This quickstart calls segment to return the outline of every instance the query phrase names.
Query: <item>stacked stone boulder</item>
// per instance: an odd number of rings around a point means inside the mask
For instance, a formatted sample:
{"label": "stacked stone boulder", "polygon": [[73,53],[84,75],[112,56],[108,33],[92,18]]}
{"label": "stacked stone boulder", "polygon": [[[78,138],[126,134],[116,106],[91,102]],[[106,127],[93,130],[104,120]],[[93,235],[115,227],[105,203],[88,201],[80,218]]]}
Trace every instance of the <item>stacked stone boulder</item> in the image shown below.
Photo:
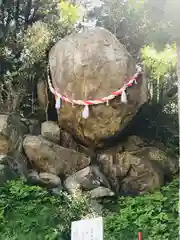
{"label": "stacked stone boulder", "polygon": [[[105,139],[122,133],[131,122],[141,106],[148,100],[147,81],[141,75],[136,84],[127,89],[127,103],[122,103],[119,96],[107,103],[89,106],[89,117],[85,120],[82,115],[83,106],[73,105],[67,102],[61,102],[61,108],[57,110],[58,117],[57,122],[49,121],[40,122],[36,119],[23,119],[15,115],[0,115],[0,185],[7,180],[23,174],[29,182],[55,190],[63,188],[71,193],[78,189],[90,193],[92,199],[115,195],[136,195],[151,191],[161,186],[178,171],[178,158],[167,155],[165,151],[149,144],[137,136],[126,136],[121,144],[96,152],[97,148],[104,147]],[[110,32],[102,28],[94,28],[66,37],[55,44],[49,52],[49,61],[52,84],[56,90],[70,99],[82,100],[97,99],[107,96],[121,87],[136,73],[135,62],[127,51]],[[46,85],[41,82],[37,85],[39,105],[46,108],[48,103]]]}
{"label": "stacked stone boulder", "polygon": [[[70,194],[79,189],[90,193],[91,199],[117,195],[133,195],[142,194],[160,187],[165,183],[165,179],[171,177],[178,172],[178,159],[167,155],[165,151],[153,146],[148,145],[145,141],[136,136],[129,137],[119,146],[114,147],[98,153],[95,160],[86,153],[81,150],[84,149],[80,147],[81,151],[78,151],[78,144],[74,143],[74,149],[61,146],[58,142],[64,141],[64,146],[67,138],[63,139],[66,134],[59,127],[57,123],[49,121],[41,123],[40,135],[33,135],[29,133],[28,126],[22,123],[21,119],[16,116],[10,116],[0,115],[0,124],[1,128],[0,135],[1,146],[0,163],[0,184],[3,184],[6,180],[13,179],[19,176],[19,173],[23,174],[29,182],[51,189],[66,189]],[[72,137],[71,143],[74,141]]]}
{"label": "stacked stone boulder", "polygon": [[[135,61],[119,41],[106,29],[97,27],[97,28],[88,29],[80,33],[70,35],[56,43],[49,52],[49,63],[52,82],[54,89],[71,100],[92,100],[106,97],[123,86],[136,72],[136,65]],[[83,120],[82,113],[84,106],[81,106],[62,101],[61,108],[57,110],[59,125],[86,145],[103,146],[103,140],[123,130],[131,121],[139,109],[148,99],[147,81],[140,76],[136,84],[127,90],[128,104],[122,103],[119,96],[107,103],[89,106],[89,117]]]}

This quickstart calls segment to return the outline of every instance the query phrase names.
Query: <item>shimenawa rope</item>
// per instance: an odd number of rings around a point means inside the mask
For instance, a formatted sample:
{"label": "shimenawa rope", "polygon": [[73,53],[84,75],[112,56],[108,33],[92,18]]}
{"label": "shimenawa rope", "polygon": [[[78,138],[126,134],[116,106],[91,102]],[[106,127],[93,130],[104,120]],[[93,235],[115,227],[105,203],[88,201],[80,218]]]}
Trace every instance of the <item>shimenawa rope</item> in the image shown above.
{"label": "shimenawa rope", "polygon": [[82,114],[83,118],[87,119],[89,115],[89,107],[90,105],[94,105],[106,103],[107,103],[108,106],[109,101],[115,98],[116,97],[121,95],[121,102],[123,103],[127,103],[127,97],[126,92],[127,88],[131,87],[133,84],[137,84],[137,80],[139,76],[140,76],[142,72],[142,68],[138,65],[136,66],[137,70],[133,77],[130,78],[121,88],[116,91],[112,92],[111,94],[106,97],[101,98],[92,100],[74,100],[70,99],[64,95],[61,95],[59,91],[54,89],[54,88],[51,82],[50,75],[50,69],[49,64],[47,70],[48,82],[49,88],[51,92],[55,95],[56,99],[56,107],[58,110],[61,106],[62,101],[64,101],[72,104],[73,105],[83,105],[85,106],[83,111]]}

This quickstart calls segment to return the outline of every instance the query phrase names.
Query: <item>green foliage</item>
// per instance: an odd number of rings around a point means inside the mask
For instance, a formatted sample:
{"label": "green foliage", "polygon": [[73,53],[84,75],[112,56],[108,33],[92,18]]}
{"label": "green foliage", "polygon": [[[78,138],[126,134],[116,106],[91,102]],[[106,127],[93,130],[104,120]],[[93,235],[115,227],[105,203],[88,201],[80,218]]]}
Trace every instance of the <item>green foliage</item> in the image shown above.
{"label": "green foliage", "polygon": [[[142,230],[143,234],[143,239],[150,240],[165,240],[169,239],[178,240],[179,238],[178,227],[179,227],[178,214],[178,200],[179,180],[175,178],[172,183],[158,191],[153,194],[148,194],[144,196],[140,196],[135,198],[120,198],[116,204],[114,203],[115,208],[114,213],[109,213],[105,218],[106,240],[137,240],[137,233]],[[108,205],[111,204],[111,208],[113,203],[108,203]]]}
{"label": "green foliage", "polygon": [[176,50],[175,46],[168,46],[162,51],[158,51],[153,47],[155,46],[145,46],[141,51],[141,55],[143,64],[146,70],[146,77],[148,80],[149,89],[151,94],[151,99],[155,102],[159,104],[163,107],[166,107],[166,110],[169,109],[168,112],[172,111],[173,113],[177,112],[177,88],[175,84],[177,80],[176,71]]}
{"label": "green foliage", "polygon": [[[153,46],[145,46],[141,51],[141,56],[143,64],[146,70],[146,76],[148,79],[149,89],[151,94],[152,100],[163,105],[167,104],[169,99],[167,99],[167,91],[170,90],[177,79],[176,76],[176,50],[175,46],[171,46],[167,45],[164,49],[163,51],[157,51],[157,49]],[[177,105],[176,101],[175,100],[175,105]]]}
{"label": "green foliage", "polygon": [[125,45],[128,50],[133,56],[137,57],[139,50],[144,43],[149,31],[148,26],[149,28],[150,24],[144,13],[142,8],[140,6],[143,4],[139,1],[127,0],[128,1],[110,0],[105,0],[105,4],[103,6],[101,15],[98,17],[99,21],[99,25],[103,26],[112,32],[119,39],[121,43]]}
{"label": "green foliage", "polygon": [[142,58],[144,66],[149,70],[152,78],[159,80],[163,77],[169,72],[173,70],[175,73],[176,63],[176,50],[174,45],[173,47],[168,45],[163,51],[157,51],[154,46],[146,46],[143,48],[142,49]]}
{"label": "green foliage", "polygon": [[62,238],[63,239],[69,239],[70,229],[71,225],[71,221],[80,219],[84,217],[85,215],[94,213],[89,206],[88,199],[80,194],[70,197],[67,193],[60,191],[58,196],[52,196],[46,191],[39,187],[35,186],[29,186],[25,184],[21,181],[13,181],[6,184],[6,186],[0,189],[0,233],[1,231],[0,239],[5,240],[25,240],[23,239],[32,240],[53,240]]}
{"label": "green foliage", "polygon": [[[44,19],[36,22],[31,26],[30,25],[24,33],[23,42],[24,49],[23,47],[22,57],[24,61],[31,67],[35,64],[39,64],[41,62],[45,61],[46,55],[51,46],[57,39],[65,36],[71,32],[74,25],[78,19],[78,7],[67,2],[61,1],[57,1],[55,7],[57,15],[51,18],[47,18],[48,15],[45,15]],[[51,14],[47,8],[48,6],[42,10],[46,14]]]}
{"label": "green foliage", "polygon": [[99,24],[107,28],[113,33],[117,36],[117,37],[136,58],[141,47],[146,44],[146,45],[154,43],[159,49],[163,49],[166,44],[171,44],[174,40],[180,39],[179,30],[179,26],[178,21],[180,9],[180,1],[172,0],[131,0],[122,1],[116,0],[104,0],[105,2],[104,6],[103,6],[101,15],[99,17]]}
{"label": "green foliage", "polygon": [[63,22],[70,24],[75,24],[79,17],[78,12],[79,11],[78,6],[72,4],[65,1],[61,1],[58,6],[59,6],[60,12],[60,20]]}
{"label": "green foliage", "polygon": [[31,68],[34,64],[38,64],[45,61],[47,52],[48,52],[51,46],[57,39],[65,36],[71,32],[78,18],[78,7],[71,4],[67,2],[62,1],[57,1],[54,5],[54,12],[52,12],[48,9],[52,4],[46,5],[41,10],[45,16],[41,20],[37,21],[31,26],[30,25],[24,33],[22,42],[23,47],[22,56],[23,63],[27,63]]}
{"label": "green foliage", "polygon": [[78,7],[67,2],[44,0],[36,1],[28,0],[26,1],[15,1],[17,2],[9,1],[3,1],[0,7],[1,16],[0,17],[0,59],[1,63],[0,74],[0,79],[1,83],[0,90],[0,112],[10,112],[19,110],[20,105],[26,104],[25,93],[31,91],[30,94],[34,91],[35,85],[39,78],[43,79],[46,72],[47,53],[53,44],[60,39],[71,33],[74,29],[74,25],[78,17]]}
{"label": "green foliage", "polygon": [[50,29],[47,24],[41,21],[35,22],[32,26],[28,27],[27,31],[25,33],[23,40],[24,49],[23,50],[23,57],[22,55],[23,60],[27,60],[24,62],[28,64],[28,66],[32,66],[35,63],[40,62],[45,58],[47,50],[52,40],[52,34]]}
{"label": "green foliage", "polygon": [[[0,192],[1,196],[0,201],[0,239],[5,240],[55,240],[59,239],[66,240],[70,240],[70,233],[71,221],[94,216],[94,213],[88,201],[88,197],[83,195],[78,191],[73,197],[62,191],[56,196],[51,195],[45,190],[37,186],[31,186],[24,184],[21,180],[8,182],[5,186],[0,188]],[[152,194],[147,194],[143,196],[134,197],[120,197],[115,201],[109,200],[104,201],[104,206],[105,240],[137,240],[137,231],[143,231],[144,239],[151,240],[164,240],[169,239],[178,240],[178,194],[179,182],[177,178],[172,183],[158,191]]]}
{"label": "green foliage", "polygon": [[177,98],[177,87],[175,84],[177,80],[176,71],[176,55],[175,46],[167,46],[163,51],[159,51],[153,46],[145,46],[141,51],[141,59],[145,68],[145,77],[148,83],[148,87],[150,94],[150,101],[145,105],[141,109],[136,116],[136,119],[132,128],[132,134],[142,136],[140,137],[146,138],[151,142],[162,142],[165,146],[165,151],[174,155],[178,155],[179,149],[178,111]]}

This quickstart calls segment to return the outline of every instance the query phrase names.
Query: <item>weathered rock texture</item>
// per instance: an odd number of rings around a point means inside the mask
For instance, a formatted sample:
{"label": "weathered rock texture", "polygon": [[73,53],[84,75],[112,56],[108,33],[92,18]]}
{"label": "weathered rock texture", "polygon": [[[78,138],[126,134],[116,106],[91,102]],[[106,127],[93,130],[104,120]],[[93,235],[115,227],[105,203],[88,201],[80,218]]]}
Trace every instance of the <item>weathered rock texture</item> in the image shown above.
{"label": "weathered rock texture", "polygon": [[[102,28],[95,28],[79,33],[71,35],[57,42],[52,48],[49,54],[49,61],[53,86],[60,91],[60,93],[65,95],[71,99],[96,99],[107,96],[112,92],[122,87],[125,83],[125,79],[133,76],[136,73],[135,62],[127,51],[110,32]],[[142,104],[147,101],[147,90],[146,83],[141,77],[138,80],[138,84],[129,89],[128,90],[128,104],[121,103],[120,96],[110,102],[109,106],[103,104],[90,107],[89,119],[82,119],[82,113],[83,107],[79,106],[74,106],[65,102],[58,112],[59,116],[59,123],[66,131],[70,132],[77,137],[84,143],[88,145],[98,145],[101,139],[111,136],[120,131],[130,122]]]}
{"label": "weathered rock texture", "polygon": [[100,171],[98,167],[99,166],[89,166],[77,172],[71,176],[70,176],[65,180],[65,184],[66,188],[69,192],[73,192],[75,188],[76,189],[80,188],[84,190],[91,190],[100,186],[104,186],[109,187],[109,184],[107,180],[103,174]]}
{"label": "weathered rock texture", "polygon": [[90,191],[90,195],[92,199],[96,199],[106,197],[111,197],[115,195],[114,192],[113,192],[108,188],[106,188],[101,186],[99,187],[98,187]]}
{"label": "weathered rock texture", "polygon": [[[163,185],[166,178],[170,177],[174,174],[178,172],[178,159],[169,156],[163,151],[155,147],[151,147],[143,146],[143,141],[134,136],[130,138],[124,145],[126,147],[123,152],[120,146],[120,152],[118,148],[109,149],[105,152],[98,155],[98,160],[101,167],[110,182],[113,189],[117,192],[121,194],[126,195],[133,194],[131,195],[141,194],[146,192],[151,191]],[[138,141],[136,143],[132,144],[135,139]]]}
{"label": "weathered rock texture", "polygon": [[90,161],[90,158],[85,155],[86,154],[79,153],[71,149],[68,149],[51,142],[40,135],[39,136],[35,136],[27,135],[25,139],[24,140],[23,144],[25,152],[28,157],[28,158],[39,171],[42,171],[52,173],[58,175],[65,175],[67,176],[76,172],[77,171],[82,169],[89,165]]}
{"label": "weathered rock texture", "polygon": [[41,135],[47,139],[53,142],[58,144],[59,142],[60,144],[60,129],[59,127],[55,122],[51,121],[46,121],[41,124]]}
{"label": "weathered rock texture", "polygon": [[0,151],[1,159],[3,159],[3,164],[8,165],[9,165],[12,170],[19,174],[23,174],[23,175],[27,173],[27,159],[25,155],[23,153],[23,141],[24,135],[28,133],[28,128],[25,124],[21,122],[21,118],[19,116],[15,115],[0,115]]}

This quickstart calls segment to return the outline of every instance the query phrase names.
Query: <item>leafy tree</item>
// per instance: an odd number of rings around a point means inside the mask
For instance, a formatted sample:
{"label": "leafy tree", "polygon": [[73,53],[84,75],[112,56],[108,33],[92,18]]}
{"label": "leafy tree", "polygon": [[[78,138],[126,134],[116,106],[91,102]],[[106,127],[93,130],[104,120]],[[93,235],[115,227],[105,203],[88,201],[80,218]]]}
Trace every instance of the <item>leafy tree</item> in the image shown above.
{"label": "leafy tree", "polygon": [[163,51],[157,51],[154,46],[146,46],[142,49],[141,54],[142,62],[146,69],[146,73],[148,78],[149,89],[151,94],[151,98],[153,102],[160,104],[163,108],[168,102],[170,97],[172,97],[177,91],[177,86],[173,84],[175,84],[177,80],[175,72],[176,70],[176,47],[167,46]]}
{"label": "leafy tree", "polygon": [[125,1],[111,0],[104,0],[105,3],[102,8],[101,14],[98,18],[98,25],[103,26],[112,32],[119,39],[121,43],[125,45],[129,52],[136,58],[138,56],[140,48],[146,43],[145,39],[148,34],[148,30],[149,24],[148,20],[143,13],[143,9],[139,7],[143,4],[139,1],[133,1],[129,0]]}
{"label": "leafy tree", "polygon": [[[179,22],[180,2],[180,1],[172,0],[173,1],[167,0],[161,0],[159,6],[162,11],[161,19],[162,23],[161,25],[166,29],[166,32],[170,40],[175,42],[176,43],[177,55],[177,68],[178,86],[179,88],[177,89],[180,89],[180,41]],[[157,7],[155,12],[153,6],[151,7],[148,12],[152,20],[156,21],[157,19],[158,14],[157,13]],[[180,109],[180,92],[178,92],[178,108]],[[158,2],[154,0],[152,1],[151,2],[152,6],[159,4],[159,0]],[[180,111],[179,112],[179,124],[180,122]],[[154,11],[154,14],[151,13],[153,13]]]}
{"label": "leafy tree", "polygon": [[1,81],[0,90],[1,111],[9,111],[11,112],[19,109],[20,104],[24,98],[26,88],[31,88],[29,89],[32,93],[34,90],[33,86],[38,78],[43,78],[46,61],[46,53],[53,43],[73,31],[75,21],[78,17],[78,8],[67,2],[58,0],[54,1],[46,0],[32,0],[24,1],[20,0],[16,1],[10,0],[6,1],[2,0],[0,4],[0,59],[1,63],[0,70]]}
{"label": "leafy tree", "polygon": [[[148,128],[152,133],[155,132],[153,137],[151,133],[151,138],[159,139],[169,139],[165,133],[167,129],[174,129],[170,135],[173,138],[175,132],[178,132],[177,117],[177,74],[179,74],[178,68],[176,68],[176,61],[178,67],[179,65],[178,58],[176,58],[176,49],[178,52],[179,46],[178,15],[180,11],[180,1],[172,0],[137,0],[139,1],[129,0],[122,1],[114,0],[113,1],[105,0],[105,4],[102,9],[102,12],[99,18],[98,24],[107,28],[113,33],[115,34],[120,41],[130,52],[136,59],[138,61],[140,60],[144,62],[146,79],[148,79],[149,89],[151,93],[151,100],[148,105],[146,105],[138,118],[141,124],[137,123],[134,128],[139,129],[139,125],[144,125],[142,132],[146,135],[148,135]],[[132,132],[138,134],[139,130]],[[177,146],[177,137],[175,141]],[[177,126],[174,128],[173,123]]]}

